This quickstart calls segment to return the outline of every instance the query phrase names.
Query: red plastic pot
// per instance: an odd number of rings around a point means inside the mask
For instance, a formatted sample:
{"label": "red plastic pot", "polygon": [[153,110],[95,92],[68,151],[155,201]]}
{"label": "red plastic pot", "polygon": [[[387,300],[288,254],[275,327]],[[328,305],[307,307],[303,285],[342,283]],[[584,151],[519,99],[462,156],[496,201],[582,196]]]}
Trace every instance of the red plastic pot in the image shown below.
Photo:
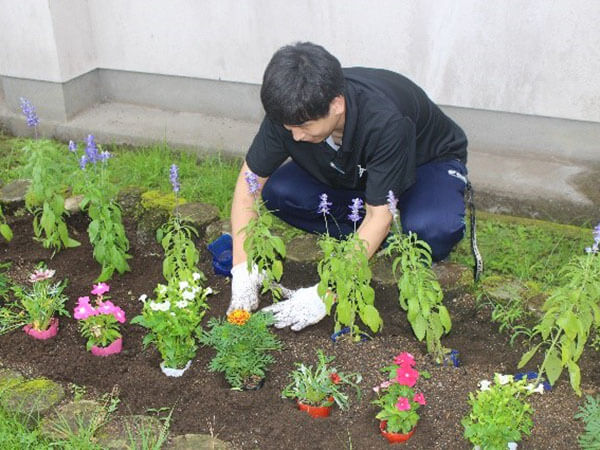
{"label": "red plastic pot", "polygon": [[[332,406],[313,406],[306,404],[302,403],[298,398],[297,403],[299,409],[308,413],[311,417],[316,418],[321,418],[328,417],[331,412]],[[329,397],[328,400],[332,402],[334,401],[333,397]]]}
{"label": "red plastic pot", "polygon": [[25,333],[36,339],[43,340],[49,339],[57,335],[59,327],[59,323],[58,318],[53,317],[50,321],[49,327],[45,330],[35,330],[31,324],[25,325],[23,329]]}
{"label": "red plastic pot", "polygon": [[106,347],[92,346],[91,353],[96,356],[100,356],[105,357],[114,354],[120,353],[122,349],[122,337],[114,341]]}
{"label": "red plastic pot", "polygon": [[397,443],[402,443],[408,441],[415,431],[416,427],[413,428],[410,432],[406,433],[395,433],[386,431],[387,425],[387,421],[381,421],[379,426],[381,434],[387,439],[390,444]]}

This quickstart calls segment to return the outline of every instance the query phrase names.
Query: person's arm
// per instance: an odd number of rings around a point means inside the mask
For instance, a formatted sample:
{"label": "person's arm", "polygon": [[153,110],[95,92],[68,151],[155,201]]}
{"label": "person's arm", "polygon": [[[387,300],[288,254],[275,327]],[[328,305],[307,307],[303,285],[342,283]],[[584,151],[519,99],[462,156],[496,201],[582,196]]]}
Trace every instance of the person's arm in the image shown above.
{"label": "person's arm", "polygon": [[387,205],[374,206],[367,204],[366,207],[366,214],[358,230],[357,231],[360,238],[366,242],[368,257],[371,258],[379,248],[389,232],[392,221],[392,216]]}
{"label": "person's arm", "polygon": [[[246,162],[244,162],[238,176],[234,192],[231,210],[231,224],[233,244],[232,251],[233,266],[246,261],[247,257],[243,247],[245,238],[245,234],[242,230],[256,214],[253,208],[254,197],[249,191],[245,177],[247,172],[251,172]],[[259,185],[259,190],[257,194],[260,197],[262,189],[268,178],[258,177]]]}

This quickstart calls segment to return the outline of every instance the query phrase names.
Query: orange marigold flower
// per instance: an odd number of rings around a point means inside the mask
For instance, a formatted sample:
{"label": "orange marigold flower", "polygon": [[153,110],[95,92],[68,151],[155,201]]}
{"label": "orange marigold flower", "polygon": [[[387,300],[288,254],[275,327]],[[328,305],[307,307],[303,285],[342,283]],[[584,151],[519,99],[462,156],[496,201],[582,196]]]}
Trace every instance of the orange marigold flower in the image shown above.
{"label": "orange marigold flower", "polygon": [[248,311],[241,309],[237,309],[228,314],[227,317],[227,321],[232,324],[237,325],[243,325],[248,321],[250,317],[250,313]]}

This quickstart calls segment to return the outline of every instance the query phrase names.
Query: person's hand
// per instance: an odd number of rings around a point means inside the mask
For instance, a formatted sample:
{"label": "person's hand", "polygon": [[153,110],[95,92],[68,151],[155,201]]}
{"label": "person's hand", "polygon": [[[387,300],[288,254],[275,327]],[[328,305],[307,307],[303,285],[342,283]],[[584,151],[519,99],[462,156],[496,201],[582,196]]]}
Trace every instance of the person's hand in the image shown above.
{"label": "person's hand", "polygon": [[232,277],[231,282],[231,290],[232,288],[231,301],[227,313],[228,314],[236,309],[242,309],[250,312],[255,310],[259,304],[259,299],[258,295],[260,286],[264,278],[264,274],[260,273],[255,265],[252,266],[252,270],[248,272],[247,262],[245,261],[234,266],[231,270]]}
{"label": "person's hand", "polygon": [[290,326],[293,331],[298,331],[323,319],[326,314],[326,308],[324,303],[319,296],[317,292],[317,285],[288,292],[289,299],[272,305],[262,309],[262,311],[274,313],[274,317],[275,321],[274,326],[277,328],[282,328]]}

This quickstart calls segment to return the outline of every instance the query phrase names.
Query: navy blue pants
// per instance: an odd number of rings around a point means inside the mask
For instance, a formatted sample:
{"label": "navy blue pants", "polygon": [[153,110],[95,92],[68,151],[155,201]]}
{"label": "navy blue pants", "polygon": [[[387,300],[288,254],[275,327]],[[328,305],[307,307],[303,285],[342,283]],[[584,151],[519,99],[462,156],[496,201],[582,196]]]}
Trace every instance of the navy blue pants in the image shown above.
{"label": "navy blue pants", "polygon": [[[444,259],[465,234],[465,208],[464,197],[467,169],[459,160],[427,163],[417,168],[416,183],[399,197],[398,204],[403,233],[414,232],[431,246],[433,260],[438,261]],[[263,188],[262,195],[268,209],[288,224],[311,233],[324,234],[326,230],[323,215],[318,213],[319,197],[324,192],[332,203],[331,214],[335,221],[328,217],[328,226],[329,234],[338,238],[350,234],[354,229],[354,225],[348,218],[350,204],[352,199],[358,197],[364,199],[364,192],[360,191],[331,188],[316,179],[292,161],[283,165],[273,173]]]}

